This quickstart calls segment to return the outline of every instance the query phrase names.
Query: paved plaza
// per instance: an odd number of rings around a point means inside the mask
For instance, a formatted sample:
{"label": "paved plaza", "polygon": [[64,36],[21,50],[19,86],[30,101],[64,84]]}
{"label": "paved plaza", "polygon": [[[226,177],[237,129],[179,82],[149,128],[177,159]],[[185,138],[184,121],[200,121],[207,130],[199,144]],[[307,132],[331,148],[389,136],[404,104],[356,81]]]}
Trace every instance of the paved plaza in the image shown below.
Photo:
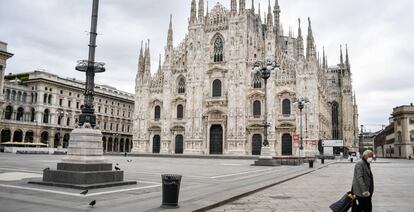
{"label": "paved plaza", "polygon": [[[326,211],[332,211],[327,207],[337,200],[351,188],[354,164],[339,162],[317,171],[276,186],[267,189],[240,199],[213,210],[215,212],[228,212],[251,211],[264,212],[283,211],[306,212],[313,211],[317,212]],[[393,211],[404,212],[410,212],[414,211],[414,206],[413,202],[414,196],[414,184],[413,180],[414,174],[414,161],[400,160],[389,160],[379,159],[377,163],[374,162],[371,167],[374,176],[375,188],[373,199],[373,211],[378,212],[389,212]]]}
{"label": "paved plaza", "polygon": [[[125,179],[138,181],[137,185],[92,190],[85,196],[79,194],[80,190],[26,184],[30,180],[39,180],[41,176],[41,170],[47,167],[54,168],[63,156],[45,155],[21,155],[1,153],[0,158],[0,211],[131,211],[159,211],[161,202],[161,180],[160,175],[164,173],[171,173],[183,175],[183,179],[180,194],[180,208],[172,211],[192,211],[200,209],[205,209],[212,205],[225,204],[220,207],[211,209],[211,211],[329,211],[327,206],[349,190],[352,178],[353,164],[345,163],[315,164],[315,169],[309,169],[307,165],[292,167],[285,166],[275,167],[263,167],[251,166],[253,160],[215,159],[140,157],[106,156],[109,161],[120,166],[126,173]],[[375,211],[414,211],[410,201],[413,197],[412,192],[414,188],[411,178],[414,174],[414,162],[398,160],[387,161],[381,160],[373,165],[376,189],[374,200]],[[231,202],[227,201],[235,197],[272,184],[276,185]],[[93,208],[89,208],[88,203],[93,200],[97,200],[97,205]]]}

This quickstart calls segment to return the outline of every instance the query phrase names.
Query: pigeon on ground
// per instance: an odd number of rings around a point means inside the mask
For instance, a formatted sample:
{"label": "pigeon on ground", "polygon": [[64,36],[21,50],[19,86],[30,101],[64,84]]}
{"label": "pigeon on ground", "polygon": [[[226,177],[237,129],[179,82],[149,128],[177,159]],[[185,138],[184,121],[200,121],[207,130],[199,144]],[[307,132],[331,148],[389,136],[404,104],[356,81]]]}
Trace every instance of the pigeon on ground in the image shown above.
{"label": "pigeon on ground", "polygon": [[96,200],[91,201],[89,204],[91,207],[94,207],[95,203],[96,205]]}
{"label": "pigeon on ground", "polygon": [[121,169],[117,166],[114,167],[116,171],[119,171]]}
{"label": "pigeon on ground", "polygon": [[127,162],[132,162],[132,160],[127,160]]}
{"label": "pigeon on ground", "polygon": [[116,162],[116,166],[119,166],[118,162],[117,164]]}
{"label": "pigeon on ground", "polygon": [[80,193],[81,194],[86,195],[88,193],[88,189],[85,190]]}

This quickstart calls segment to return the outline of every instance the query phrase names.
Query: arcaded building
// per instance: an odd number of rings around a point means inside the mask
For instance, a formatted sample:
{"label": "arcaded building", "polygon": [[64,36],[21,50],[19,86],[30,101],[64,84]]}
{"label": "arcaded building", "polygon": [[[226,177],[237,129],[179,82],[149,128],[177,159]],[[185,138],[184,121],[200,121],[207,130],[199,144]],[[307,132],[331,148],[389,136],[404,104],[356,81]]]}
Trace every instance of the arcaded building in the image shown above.
{"label": "arcaded building", "polygon": [[[164,54],[155,75],[151,75],[150,50],[149,41],[141,48],[136,79],[133,142],[132,152],[141,153],[253,155],[260,154],[263,137],[263,124],[265,115],[269,121],[269,140],[273,156],[298,155],[299,144],[294,139],[299,132],[300,118],[303,122],[303,144],[307,155],[315,155],[317,140],[322,139],[339,139],[344,141],[346,147],[355,147],[358,133],[358,117],[356,101],[352,86],[352,76],[348,48],[343,55],[341,47],[339,59],[336,65],[329,65],[324,51],[318,52],[312,30],[311,19],[307,20],[307,34],[303,33],[299,19],[296,37],[291,30],[287,35],[283,31],[280,21],[281,10],[277,0],[267,7],[265,18],[261,18],[259,11],[252,6],[248,9],[244,0],[229,0],[230,10],[218,2],[211,10],[205,7],[204,0],[192,0],[187,34],[178,46],[173,45],[173,25],[171,17],[166,37],[167,41]],[[264,114],[264,83],[260,76],[252,72],[255,61],[264,61],[269,59],[275,61],[280,66],[272,72],[267,85],[267,103],[268,113]],[[306,104],[301,117],[295,99],[306,98],[311,102]]]}

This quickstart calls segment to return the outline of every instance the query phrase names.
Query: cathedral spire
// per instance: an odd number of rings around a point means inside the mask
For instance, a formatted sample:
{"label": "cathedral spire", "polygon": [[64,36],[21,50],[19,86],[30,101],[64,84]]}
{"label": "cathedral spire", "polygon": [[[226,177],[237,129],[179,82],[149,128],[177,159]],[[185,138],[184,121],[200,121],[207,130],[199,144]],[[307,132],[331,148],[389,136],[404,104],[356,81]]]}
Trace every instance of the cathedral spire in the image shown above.
{"label": "cathedral spire", "polygon": [[258,14],[261,20],[261,14],[260,5],[260,1],[258,4]]}
{"label": "cathedral spire", "polygon": [[198,21],[201,23],[205,22],[204,21],[204,0],[199,0],[198,7]]}
{"label": "cathedral spire", "polygon": [[273,18],[272,13],[270,0],[268,0],[268,7],[267,22],[268,30],[271,30],[273,27]]}
{"label": "cathedral spire", "polygon": [[150,66],[151,62],[150,55],[150,41],[148,38],[148,44],[147,42],[144,55],[145,65],[145,72],[150,72]]}
{"label": "cathedral spire", "polygon": [[278,1],[279,0],[275,0],[274,11],[273,9],[274,17],[274,24],[276,39],[277,44],[279,43],[279,39],[280,31],[280,7]]}
{"label": "cathedral spire", "polygon": [[341,65],[345,64],[343,62],[343,56],[342,49],[342,45],[340,45],[340,65]]}
{"label": "cathedral spire", "polygon": [[243,14],[245,10],[245,0],[239,0],[239,14]]}
{"label": "cathedral spire", "polygon": [[314,39],[312,31],[311,22],[310,18],[308,16],[308,30],[307,41],[306,58],[309,59],[316,56],[315,48]]}
{"label": "cathedral spire", "polygon": [[254,15],[255,12],[254,1],[254,0],[250,1],[252,2],[251,9]]}
{"label": "cathedral spire", "polygon": [[232,15],[236,15],[237,13],[237,0],[231,0],[231,13]]}
{"label": "cathedral spire", "polygon": [[196,1],[194,0],[192,0],[191,5],[191,10],[190,23],[195,23],[197,19],[196,10]]}
{"label": "cathedral spire", "polygon": [[159,61],[158,72],[161,72],[161,54],[159,54]]}
{"label": "cathedral spire", "polygon": [[297,39],[298,43],[297,46],[298,58],[302,58],[304,53],[304,46],[302,34],[301,27],[301,21],[299,17],[298,20],[298,35]]}
{"label": "cathedral spire", "polygon": [[210,15],[209,14],[209,11],[208,0],[207,0],[206,5],[206,16]]}
{"label": "cathedral spire", "polygon": [[323,47],[323,56],[322,60],[323,60],[322,62],[322,66],[325,70],[327,68],[326,65],[326,58],[324,46]]}
{"label": "cathedral spire", "polygon": [[167,45],[167,49],[169,50],[173,49],[173,36],[172,21],[172,14],[170,14],[169,28],[168,30]]}
{"label": "cathedral spire", "polygon": [[350,69],[350,63],[348,53],[347,43],[346,45],[346,55],[345,64],[347,67],[349,71]]}

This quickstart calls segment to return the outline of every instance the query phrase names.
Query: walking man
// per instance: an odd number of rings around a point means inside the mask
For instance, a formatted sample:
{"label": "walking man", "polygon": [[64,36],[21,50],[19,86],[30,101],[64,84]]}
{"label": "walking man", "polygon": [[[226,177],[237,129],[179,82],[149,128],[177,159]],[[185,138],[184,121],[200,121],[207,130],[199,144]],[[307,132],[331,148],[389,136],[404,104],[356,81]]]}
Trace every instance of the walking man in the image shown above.
{"label": "walking man", "polygon": [[367,150],[363,152],[362,160],[358,162],[355,166],[352,187],[352,191],[357,197],[354,203],[352,208],[352,212],[372,212],[372,197],[374,190],[374,185],[373,176],[370,168],[370,164],[373,160],[373,151]]}

